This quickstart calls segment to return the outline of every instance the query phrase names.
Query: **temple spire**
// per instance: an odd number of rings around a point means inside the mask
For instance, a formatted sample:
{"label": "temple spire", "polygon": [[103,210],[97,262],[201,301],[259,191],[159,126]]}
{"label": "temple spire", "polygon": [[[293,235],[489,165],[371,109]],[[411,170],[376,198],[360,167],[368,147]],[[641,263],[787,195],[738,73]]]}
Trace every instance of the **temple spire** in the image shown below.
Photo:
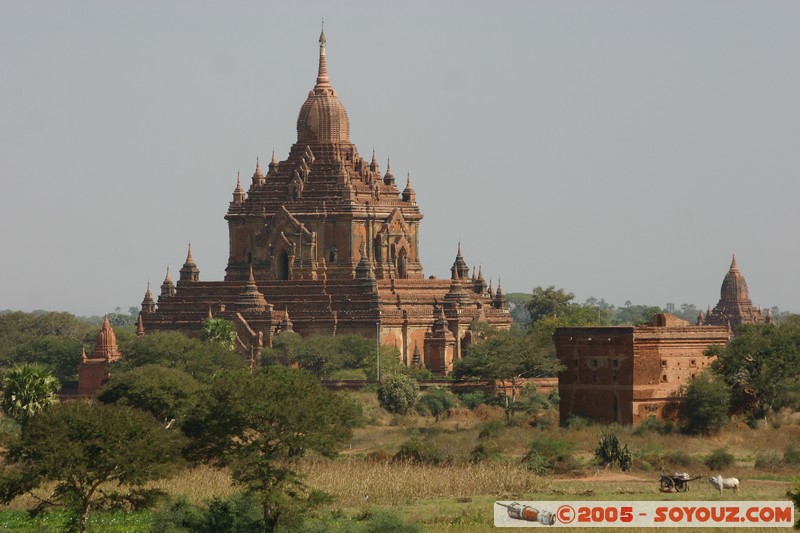
{"label": "temple spire", "polygon": [[739,271],[735,256],[735,252],[732,257],[732,262],[729,270],[733,272],[734,271]]}
{"label": "temple spire", "polygon": [[318,89],[330,89],[331,87],[328,74],[326,59],[326,38],[324,32],[324,25],[319,38],[320,48],[318,74],[315,87],[315,94]]}
{"label": "temple spire", "polygon": [[390,160],[391,159],[387,158],[387,168],[386,173],[384,176],[383,180],[386,185],[395,185],[395,178],[391,171],[390,164]]}
{"label": "temple spire", "polygon": [[165,278],[161,286],[161,292],[160,296],[162,297],[171,296],[175,294],[175,286],[171,278],[169,270],[169,266],[168,265]]}
{"label": "temple spire", "polygon": [[[233,203],[240,204],[244,202],[245,198],[245,192],[241,184],[240,174],[237,170],[237,181],[235,189],[233,193]],[[260,172],[258,169],[256,173]]]}
{"label": "temple spire", "polygon": [[195,282],[199,281],[199,270],[196,265],[192,254],[191,243],[189,244],[186,262],[180,270],[179,285],[183,282]]}
{"label": "temple spire", "polygon": [[410,172],[407,176],[407,181],[406,186],[402,193],[402,200],[405,202],[409,202],[413,204],[416,204],[415,196],[415,192],[412,187],[410,179]]}

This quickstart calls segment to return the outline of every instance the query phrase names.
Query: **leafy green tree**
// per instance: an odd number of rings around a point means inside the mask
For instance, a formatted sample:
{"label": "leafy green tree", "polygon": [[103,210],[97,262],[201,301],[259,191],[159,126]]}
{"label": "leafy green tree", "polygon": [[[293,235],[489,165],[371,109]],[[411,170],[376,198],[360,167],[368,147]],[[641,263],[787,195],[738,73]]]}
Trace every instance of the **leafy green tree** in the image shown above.
{"label": "leafy green tree", "polygon": [[267,347],[262,350],[262,357],[261,361],[262,365],[267,366],[277,364],[288,366],[298,362],[298,353],[304,341],[301,335],[292,331],[284,331],[277,335],[274,339],[271,347]]}
{"label": "leafy green tree", "polygon": [[741,326],[736,335],[726,347],[712,347],[707,353],[718,356],[711,367],[731,386],[734,404],[737,408],[745,411],[755,418],[764,418],[772,412],[784,407],[796,409],[800,406],[800,316],[795,315],[786,319],[780,324],[757,324]]}
{"label": "leafy green tree", "polygon": [[661,308],[657,306],[637,305],[631,305],[617,310],[612,320],[613,325],[641,325],[651,320],[654,315],[662,312]]}
{"label": "leafy green tree", "polygon": [[[582,304],[572,302],[574,295],[551,286],[546,289],[539,287],[534,288],[533,296],[528,308],[531,313],[532,321],[528,330],[529,342],[537,348],[544,351],[548,357],[556,358],[552,337],[557,327],[601,326],[610,325],[612,314],[604,300],[590,299],[590,303]],[[606,308],[599,307],[600,301]],[[599,305],[591,305],[592,301]]]}
{"label": "leafy green tree", "polygon": [[17,363],[39,363],[48,367],[60,382],[77,380],[77,368],[80,361],[82,350],[82,342],[74,339],[52,335],[48,335],[27,340],[18,344],[7,360]]}
{"label": "leafy green tree", "polygon": [[205,341],[216,342],[224,346],[230,350],[234,350],[236,345],[236,333],[235,326],[232,321],[218,318],[210,318],[203,322],[203,338]]}
{"label": "leafy green tree", "polygon": [[166,368],[159,365],[149,364],[126,371],[113,373],[109,383],[100,391],[98,398],[101,402],[125,405],[150,413],[158,420],[170,427],[176,420],[180,425],[186,412],[194,400],[201,387],[200,383],[185,372],[176,368]]}
{"label": "leafy green tree", "polygon": [[127,313],[121,313],[119,308],[117,308],[118,311],[112,313],[108,313],[109,322],[114,328],[123,327],[127,327],[136,326],[138,318]]}
{"label": "leafy green tree", "polygon": [[155,364],[170,368],[176,368],[182,370],[201,383],[207,383],[213,380],[214,376],[225,370],[242,369],[248,367],[241,356],[218,343],[212,342],[205,342],[187,337],[179,332],[157,332],[138,337],[134,336],[124,339],[118,337],[120,350],[125,356],[115,364],[115,371],[122,371],[149,364]]}
{"label": "leafy green tree", "polygon": [[524,329],[528,327],[531,321],[531,318],[527,306],[531,299],[531,294],[525,293],[507,293],[506,298],[508,302],[509,311],[514,322]]}
{"label": "leafy green tree", "polygon": [[392,374],[382,380],[377,392],[379,403],[383,408],[392,413],[403,414],[407,413],[414,405],[418,397],[419,391],[419,387],[416,380],[404,374]]}
{"label": "leafy green tree", "polygon": [[510,390],[511,394],[503,394],[502,398],[506,417],[510,420],[520,388],[527,378],[550,376],[557,374],[562,367],[555,356],[536,344],[530,336],[524,337],[506,331],[489,330],[483,339],[469,346],[466,357],[456,361],[453,374],[457,378],[476,378],[496,381],[504,392]]}
{"label": "leafy green tree", "polygon": [[680,411],[683,428],[687,433],[708,435],[718,432],[727,422],[731,396],[729,386],[719,377],[708,371],[704,371],[689,383]]}
{"label": "leafy green tree", "polygon": [[[80,343],[92,343],[99,326],[85,322],[68,313],[37,312],[33,313],[16,312],[0,313],[0,363],[10,366],[18,362],[40,362],[52,367],[60,377],[67,378],[67,373],[58,370],[62,356],[70,360],[64,363],[66,369],[74,361],[71,372],[73,375],[81,352]],[[56,339],[72,342],[71,346],[77,347],[75,352],[66,352],[67,346],[54,343]],[[54,354],[48,353],[47,348],[54,348]]]}
{"label": "leafy green tree", "polygon": [[[20,440],[10,446],[4,455],[7,467],[0,476],[0,501],[7,503],[21,494],[30,493],[40,487],[47,489],[51,494],[40,500],[40,507],[59,506],[78,514],[78,530],[84,532],[89,511],[108,505],[124,503],[139,505],[152,498],[154,491],[143,488],[146,481],[167,476],[180,461],[180,433],[163,429],[150,415],[127,407],[100,404],[85,400],[54,405],[32,418],[24,429]],[[118,486],[122,491],[112,489]]]}
{"label": "leafy green tree", "polygon": [[567,292],[562,289],[557,289],[552,285],[546,288],[538,286],[533,289],[532,297],[528,303],[527,308],[530,318],[531,324],[548,317],[559,317],[566,314],[575,294]]}
{"label": "leafy green tree", "polygon": [[346,396],[328,391],[307,371],[275,365],[261,368],[251,374],[246,372],[230,373],[217,377],[190,413],[182,429],[191,439],[190,456],[198,460],[205,460],[216,466],[229,468],[232,479],[257,497],[263,509],[264,531],[274,531],[283,513],[299,500],[307,499],[314,494],[305,487],[294,463],[311,450],[328,457],[335,455],[341,445],[349,439],[353,428],[360,420],[360,407]]}
{"label": "leafy green tree", "polygon": [[35,364],[16,365],[7,371],[3,379],[3,401],[2,406],[3,412],[24,426],[33,416],[39,413],[49,406],[58,402],[57,394],[60,389],[60,384],[45,365]]}
{"label": "leafy green tree", "polygon": [[[272,347],[264,349],[262,353],[262,361],[265,365],[276,364],[286,365],[295,363],[301,368],[308,370],[321,379],[335,379],[342,376],[351,379],[370,379],[377,375],[377,357],[375,340],[359,335],[315,336],[304,338],[295,333],[285,332],[277,336]],[[397,348],[392,346],[380,345],[381,374],[386,374],[404,371]]]}

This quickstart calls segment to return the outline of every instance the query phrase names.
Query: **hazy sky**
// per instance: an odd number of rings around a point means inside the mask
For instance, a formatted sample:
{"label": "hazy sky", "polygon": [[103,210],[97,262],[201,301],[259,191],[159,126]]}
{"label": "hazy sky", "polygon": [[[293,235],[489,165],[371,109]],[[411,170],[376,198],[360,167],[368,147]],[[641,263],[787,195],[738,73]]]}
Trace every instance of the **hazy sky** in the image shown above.
{"label": "hazy sky", "polygon": [[375,148],[383,170],[388,155],[399,182],[410,172],[424,218],[421,227],[421,258],[426,275],[447,276],[460,238],[467,263],[477,265],[507,292],[530,292],[535,285],[555,285],[575,292],[580,301],[595,295],[613,303],[714,305],[734,251],[755,304],[800,311],[798,172],[800,165],[800,1],[667,1],[374,2],[0,1],[0,308],[66,310],[80,314],[97,314],[141,303],[148,279],[157,289],[169,264],[175,272],[184,261],[189,240],[203,280],[222,280],[228,254],[226,212],[239,169],[248,183],[257,157],[285,159],[296,136],[296,116],[316,78],[320,21],[324,17],[330,78],[350,116],[351,138],[366,159]]}

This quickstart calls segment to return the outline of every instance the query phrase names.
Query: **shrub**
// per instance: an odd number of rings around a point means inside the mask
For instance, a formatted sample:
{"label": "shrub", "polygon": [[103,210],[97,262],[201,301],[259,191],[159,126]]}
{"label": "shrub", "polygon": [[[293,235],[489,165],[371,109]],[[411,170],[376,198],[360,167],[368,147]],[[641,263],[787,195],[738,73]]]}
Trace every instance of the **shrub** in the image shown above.
{"label": "shrub", "polygon": [[755,468],[765,470],[777,470],[782,466],[783,462],[781,455],[777,451],[770,450],[763,452],[757,454],[754,466]]}
{"label": "shrub", "polygon": [[680,450],[675,450],[677,451],[670,452],[665,455],[665,459],[673,466],[684,467],[688,467],[694,465],[696,461],[691,455],[684,451]]}
{"label": "shrub", "polygon": [[172,504],[166,511],[157,514],[150,530],[154,533],[176,533],[180,532],[205,533],[255,533],[261,531],[263,516],[260,507],[253,497],[243,493],[238,493],[226,498],[220,498],[216,497],[208,501],[206,510],[193,505],[183,496]]}
{"label": "shrub", "polygon": [[638,425],[633,432],[634,435],[642,435],[651,432],[657,433],[663,435],[673,433],[675,429],[675,424],[671,421],[663,421],[653,416],[650,416]]}
{"label": "shrub", "polygon": [[486,460],[495,460],[501,458],[501,448],[495,444],[487,443],[480,443],[471,450],[470,455],[470,462],[477,463]]}
{"label": "shrub", "polygon": [[360,533],[419,533],[423,530],[420,525],[407,522],[395,513],[387,510],[373,511],[370,509],[360,513],[356,519],[362,522],[362,527],[356,530]]}
{"label": "shrub", "polygon": [[494,438],[499,437],[505,429],[503,422],[499,421],[489,421],[483,425],[479,433],[478,437],[479,439]]}
{"label": "shrub", "polygon": [[567,419],[564,425],[567,429],[572,430],[579,430],[589,426],[589,421],[587,418],[577,415],[570,415]]}
{"label": "shrub", "polygon": [[630,468],[632,461],[632,455],[627,445],[623,446],[616,432],[610,431],[602,433],[597,447],[595,451],[595,459],[597,463],[603,466],[609,466],[618,465],[622,471],[626,471]]}
{"label": "shrub", "polygon": [[791,444],[785,447],[783,459],[784,463],[791,465],[796,465],[800,464],[800,448],[793,444]]}
{"label": "shrub", "polygon": [[548,394],[547,399],[550,404],[550,405],[554,407],[559,405],[560,401],[560,396],[557,388],[555,389],[554,389]]}
{"label": "shrub", "polygon": [[432,414],[438,422],[440,416],[456,405],[456,397],[450,392],[441,388],[433,388],[420,397],[417,403],[417,411],[423,415]]}
{"label": "shrub", "polygon": [[[787,496],[793,503],[796,510],[800,505],[800,480],[796,480],[794,485],[791,489],[786,492]],[[800,516],[795,523],[795,528],[800,530]]]}
{"label": "shrub", "polygon": [[544,475],[554,473],[567,473],[575,470],[580,466],[572,455],[574,447],[572,443],[561,438],[548,436],[544,436],[534,439],[528,446],[529,450],[525,458],[527,468],[537,474]]}
{"label": "shrub", "polygon": [[719,470],[731,466],[734,462],[735,459],[733,455],[728,452],[725,449],[719,448],[712,452],[709,456],[705,458],[704,463],[710,470]]}
{"label": "shrub", "polygon": [[405,461],[421,463],[440,464],[444,462],[446,458],[444,454],[433,442],[412,438],[402,444],[397,454],[393,458],[398,461]]}
{"label": "shrub", "polygon": [[434,376],[432,371],[430,369],[421,367],[412,367],[407,370],[407,374],[413,378],[418,381],[428,380],[433,379]]}
{"label": "shrub", "polygon": [[458,397],[462,404],[469,409],[473,410],[482,404],[486,404],[489,400],[489,396],[486,392],[479,390],[474,391],[459,393]]}
{"label": "shrub", "polygon": [[393,374],[384,379],[378,388],[377,394],[380,405],[389,412],[400,414],[405,414],[412,408],[417,399],[419,391],[419,387],[415,379],[402,374]]}

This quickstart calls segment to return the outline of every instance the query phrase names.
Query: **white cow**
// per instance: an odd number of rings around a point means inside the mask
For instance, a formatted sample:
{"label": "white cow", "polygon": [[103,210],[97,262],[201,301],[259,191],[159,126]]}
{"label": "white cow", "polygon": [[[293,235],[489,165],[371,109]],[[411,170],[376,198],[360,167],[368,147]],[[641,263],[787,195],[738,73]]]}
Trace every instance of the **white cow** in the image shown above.
{"label": "white cow", "polygon": [[739,480],[736,478],[724,478],[720,475],[714,477],[709,477],[708,481],[711,485],[719,490],[720,494],[722,494],[724,488],[728,488],[733,489],[735,493],[738,493],[739,484]]}

